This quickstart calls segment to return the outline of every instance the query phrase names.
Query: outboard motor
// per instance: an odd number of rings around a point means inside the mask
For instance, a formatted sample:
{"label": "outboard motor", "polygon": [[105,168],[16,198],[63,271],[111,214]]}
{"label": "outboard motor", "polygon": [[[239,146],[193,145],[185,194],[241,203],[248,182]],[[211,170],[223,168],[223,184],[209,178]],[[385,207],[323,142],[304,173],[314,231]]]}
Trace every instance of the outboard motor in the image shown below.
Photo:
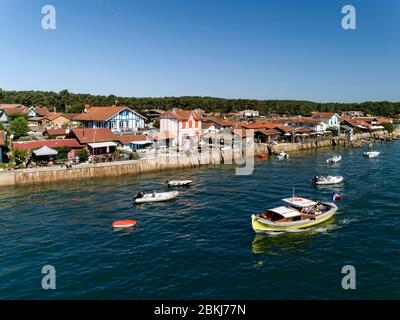
{"label": "outboard motor", "polygon": [[320,178],[318,176],[314,176],[311,181],[314,185],[318,180]]}
{"label": "outboard motor", "polygon": [[134,196],[134,200],[139,199],[137,198],[141,198],[146,194],[142,191],[140,192]]}

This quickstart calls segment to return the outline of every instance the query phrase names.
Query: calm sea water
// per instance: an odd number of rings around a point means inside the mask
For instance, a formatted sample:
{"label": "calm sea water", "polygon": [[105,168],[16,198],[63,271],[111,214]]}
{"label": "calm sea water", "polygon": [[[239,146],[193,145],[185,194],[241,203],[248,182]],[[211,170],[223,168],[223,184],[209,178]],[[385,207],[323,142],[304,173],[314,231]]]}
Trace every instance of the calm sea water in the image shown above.
{"label": "calm sea water", "polygon": [[[399,169],[400,147],[399,143],[378,145],[373,148],[382,152],[380,158],[368,159],[362,157],[363,149],[338,150],[344,161],[336,165],[326,165],[325,158],[335,154],[337,150],[329,149],[299,153],[284,161],[273,159],[258,162],[252,176],[236,176],[232,166],[172,171],[145,175],[0,189],[0,299],[214,299],[360,299],[400,299],[400,173]],[[330,201],[333,189],[343,196],[337,216],[331,221],[306,231],[268,235],[256,235],[251,228],[250,215],[278,204],[280,199],[291,195],[293,186],[297,186],[295,194]],[[192,179],[195,185],[182,191],[182,195],[173,202],[133,206],[132,193],[140,191],[165,190],[162,181],[172,177]],[[314,174],[342,174],[345,178],[344,186],[337,188],[315,188],[307,182]],[[341,289],[341,267],[347,264],[355,265],[357,273],[357,290],[346,290]],[[57,273],[57,290],[41,290],[41,267],[47,264],[54,265]],[[111,222],[123,219],[135,219],[139,222],[133,229],[116,231],[112,229]]]}

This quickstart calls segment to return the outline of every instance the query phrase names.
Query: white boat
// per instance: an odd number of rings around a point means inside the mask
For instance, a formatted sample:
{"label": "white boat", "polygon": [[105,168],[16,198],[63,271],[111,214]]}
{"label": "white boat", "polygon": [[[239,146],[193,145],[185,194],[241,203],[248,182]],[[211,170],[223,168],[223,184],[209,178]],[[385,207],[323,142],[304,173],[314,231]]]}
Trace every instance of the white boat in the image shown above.
{"label": "white boat", "polygon": [[344,179],[343,176],[315,176],[311,181],[313,184],[318,185],[328,185],[337,184],[341,183]]}
{"label": "white boat", "polygon": [[367,151],[369,152],[364,152],[364,156],[370,158],[374,158],[380,155],[380,152],[374,151]]}
{"label": "white boat", "polygon": [[160,202],[165,201],[171,200],[175,198],[179,195],[179,192],[177,191],[164,192],[158,193],[154,192],[147,194],[146,195],[143,191],[134,196],[134,202],[139,204],[140,203]]}
{"label": "white boat", "polygon": [[256,233],[260,233],[274,231],[287,231],[311,227],[328,220],[334,215],[337,210],[337,206],[333,203],[323,202],[318,202],[300,197],[290,197],[292,198],[282,199],[282,200],[286,205],[279,206],[265,211],[259,214],[255,214],[251,216],[253,229]]}
{"label": "white boat", "polygon": [[282,151],[276,156],[276,157],[281,160],[284,159],[288,159],[289,157],[290,156],[286,153]]}
{"label": "white boat", "polygon": [[170,187],[177,186],[186,186],[191,184],[192,182],[192,180],[168,180],[164,183],[166,184]]}
{"label": "white boat", "polygon": [[336,163],[341,162],[342,158],[341,155],[337,155],[339,156],[335,156],[326,160],[326,163]]}

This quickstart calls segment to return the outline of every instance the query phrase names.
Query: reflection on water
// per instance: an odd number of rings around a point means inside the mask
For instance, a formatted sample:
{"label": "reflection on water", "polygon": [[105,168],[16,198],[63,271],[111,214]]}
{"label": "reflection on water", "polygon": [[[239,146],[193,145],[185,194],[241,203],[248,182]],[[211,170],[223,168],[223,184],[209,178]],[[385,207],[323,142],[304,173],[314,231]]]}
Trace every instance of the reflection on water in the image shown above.
{"label": "reflection on water", "polygon": [[[0,267],[1,273],[0,298],[49,299],[268,299],[349,298],[349,294],[340,288],[341,266],[345,264],[355,264],[362,283],[350,298],[366,299],[371,298],[399,298],[400,258],[398,254],[400,225],[399,183],[400,174],[396,161],[400,156],[400,144],[376,145],[382,156],[373,161],[363,158],[361,149],[338,150],[343,159],[339,165],[327,165],[324,160],[338,151],[322,150],[293,154],[286,162],[272,158],[258,162],[253,174],[249,176],[236,176],[233,165],[160,172],[112,178],[105,178],[12,188],[0,188]],[[292,194],[293,186],[297,195],[323,201],[331,201],[334,190],[344,197],[334,218],[320,225],[295,232],[275,233],[255,235],[251,227],[251,215],[278,205],[281,199]],[[166,179],[193,179],[192,187],[177,189],[182,193],[171,202],[134,205],[132,195],[142,190],[161,192],[169,190],[164,183]],[[46,292],[40,289],[40,269],[45,264],[54,264],[57,270],[57,290]],[[345,180],[342,185],[327,187],[314,187],[309,181],[314,175],[343,175]],[[138,222],[133,228],[114,230],[111,225],[114,220],[134,219]]]}
{"label": "reflection on water", "polygon": [[303,250],[310,240],[311,237],[319,233],[326,233],[337,228],[338,228],[334,216],[332,219],[313,227],[302,229],[292,230],[285,232],[268,232],[261,234],[256,234],[252,243],[252,253],[257,254],[278,255],[280,251]]}

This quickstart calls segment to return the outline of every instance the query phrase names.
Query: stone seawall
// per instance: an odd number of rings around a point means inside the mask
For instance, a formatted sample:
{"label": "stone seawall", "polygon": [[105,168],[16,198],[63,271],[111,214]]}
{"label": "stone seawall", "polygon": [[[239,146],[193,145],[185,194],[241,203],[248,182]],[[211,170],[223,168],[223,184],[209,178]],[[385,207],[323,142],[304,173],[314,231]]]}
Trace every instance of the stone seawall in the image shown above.
{"label": "stone seawall", "polygon": [[[223,163],[236,163],[231,158],[232,153],[225,153],[213,152],[215,153],[172,156],[162,156],[152,159],[146,159],[93,164],[85,164],[75,165],[72,169],[68,170],[64,167],[46,167],[0,172],[0,186],[17,185],[32,184],[79,179],[118,176],[166,170],[171,169],[197,167],[204,165],[217,165]],[[240,159],[240,154],[235,152],[234,156]]]}
{"label": "stone seawall", "polygon": [[[117,176],[167,170],[172,169],[196,167],[211,165],[228,164],[243,164],[244,160],[240,151],[227,150],[222,152],[199,153],[175,156],[162,156],[152,159],[146,159],[93,164],[83,164],[75,165],[72,169],[68,170],[64,167],[54,167],[23,169],[12,171],[6,171],[0,172],[0,186],[20,185],[42,183],[68,180]],[[289,143],[276,145],[268,144],[256,144],[254,152],[246,155],[252,157],[259,152],[263,152],[271,154],[283,151],[288,153],[312,149],[332,147],[336,146],[349,147],[360,147],[362,143],[361,140],[370,138],[369,134],[356,135],[352,141],[341,138],[334,138],[326,140],[298,143]]]}

